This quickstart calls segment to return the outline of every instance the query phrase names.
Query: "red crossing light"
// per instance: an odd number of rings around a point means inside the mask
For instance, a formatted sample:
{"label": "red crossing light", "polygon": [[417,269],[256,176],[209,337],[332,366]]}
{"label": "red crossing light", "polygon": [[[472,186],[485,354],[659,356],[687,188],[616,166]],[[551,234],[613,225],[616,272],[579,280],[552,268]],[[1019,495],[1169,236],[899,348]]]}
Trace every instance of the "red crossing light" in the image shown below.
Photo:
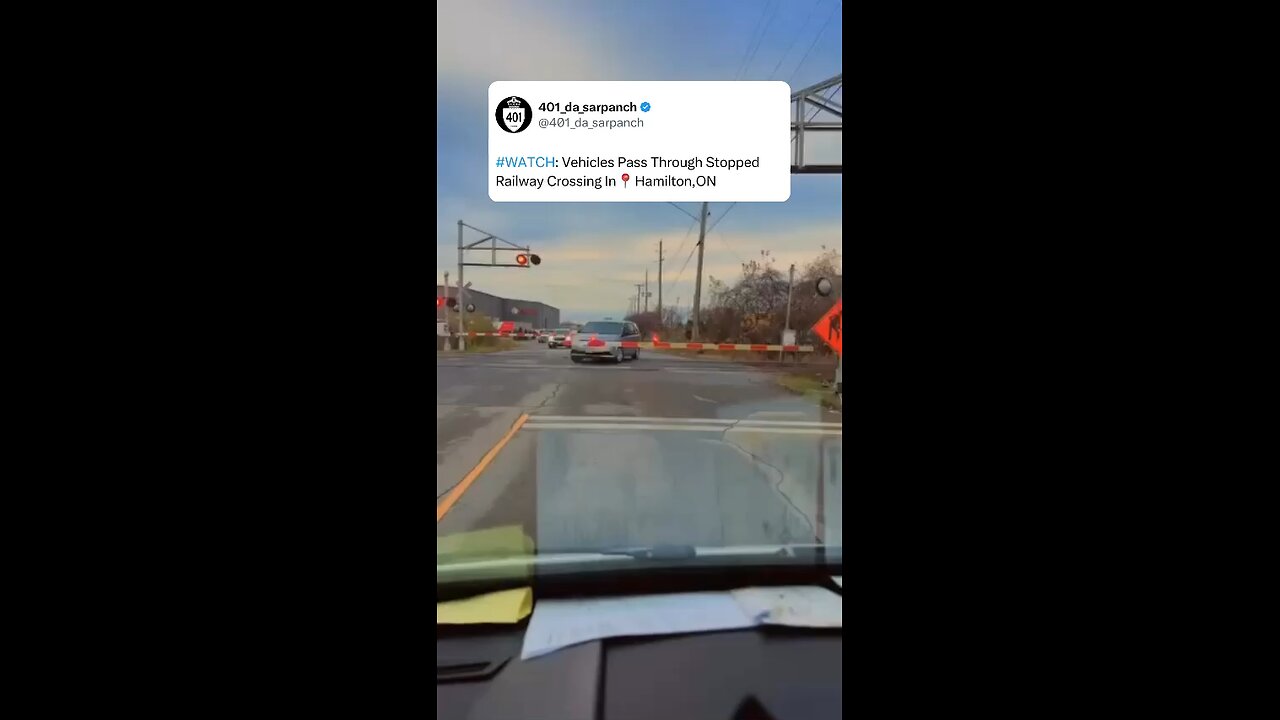
{"label": "red crossing light", "polygon": [[527,267],[529,262],[528,256],[524,254],[517,254],[515,259],[517,264],[523,267]]}

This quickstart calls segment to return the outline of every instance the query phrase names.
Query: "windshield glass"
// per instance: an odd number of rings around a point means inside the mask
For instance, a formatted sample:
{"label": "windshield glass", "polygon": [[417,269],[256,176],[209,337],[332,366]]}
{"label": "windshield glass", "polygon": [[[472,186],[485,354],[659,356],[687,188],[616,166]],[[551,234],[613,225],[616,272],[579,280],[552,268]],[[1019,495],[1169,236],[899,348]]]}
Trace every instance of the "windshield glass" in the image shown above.
{"label": "windshield glass", "polygon": [[617,335],[623,334],[623,324],[619,322],[587,322],[582,329],[582,333],[591,333]]}
{"label": "windshield glass", "polygon": [[[585,562],[602,553],[673,546],[693,549],[695,557],[773,556],[780,547],[820,547],[827,563],[842,550],[842,12],[840,4],[662,0],[640,3],[442,0],[437,4],[436,407],[437,570],[441,584],[508,571],[498,560]],[[721,113],[713,139],[735,137],[762,116],[776,122],[776,132],[731,152],[681,146],[678,152],[627,145],[662,125],[674,102],[642,89],[649,81],[683,86],[712,81],[726,86],[759,85],[778,96],[772,103],[711,102],[708,113]],[[739,192],[736,182],[770,158],[784,193],[767,197]],[[633,85],[635,96],[613,97],[603,87],[616,81]],[[689,553],[665,552],[660,563],[679,565]],[[685,142],[680,125],[669,129],[674,142]],[[714,88],[687,95],[700,101]],[[591,92],[569,86],[590,81]],[[519,150],[498,152],[499,141]]]}

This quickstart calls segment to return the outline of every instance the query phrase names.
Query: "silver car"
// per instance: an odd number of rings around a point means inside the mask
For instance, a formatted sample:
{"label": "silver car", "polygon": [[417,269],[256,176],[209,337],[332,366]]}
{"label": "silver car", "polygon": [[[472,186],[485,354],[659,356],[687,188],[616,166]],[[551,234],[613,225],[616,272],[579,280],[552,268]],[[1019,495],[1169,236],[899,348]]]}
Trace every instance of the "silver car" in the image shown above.
{"label": "silver car", "polygon": [[635,323],[628,321],[592,321],[584,325],[581,329],[574,333],[570,351],[571,360],[576,363],[591,359],[610,359],[617,363],[629,358],[638,359],[638,348],[623,348],[616,343],[627,341],[637,341],[641,340],[639,328]]}
{"label": "silver car", "polygon": [[549,335],[547,341],[548,348],[567,347],[569,342],[569,338],[572,334],[572,330],[568,328],[562,328],[552,331]]}

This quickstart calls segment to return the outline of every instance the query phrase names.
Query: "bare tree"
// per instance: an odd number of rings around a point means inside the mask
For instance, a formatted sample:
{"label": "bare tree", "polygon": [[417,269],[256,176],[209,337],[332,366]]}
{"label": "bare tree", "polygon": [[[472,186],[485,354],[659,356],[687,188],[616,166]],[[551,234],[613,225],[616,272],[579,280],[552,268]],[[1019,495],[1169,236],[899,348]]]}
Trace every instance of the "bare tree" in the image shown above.
{"label": "bare tree", "polygon": [[670,329],[678,329],[682,327],[685,321],[685,314],[675,307],[668,306],[663,308],[663,327]]}
{"label": "bare tree", "polygon": [[[742,264],[742,275],[732,284],[709,276],[707,288],[708,303],[703,314],[702,335],[706,341],[717,342],[776,343],[781,337],[786,311],[788,282],[783,273],[773,266],[773,259],[766,253],[762,253],[763,260],[754,260]],[[797,277],[792,294],[791,326],[801,331],[801,336],[831,307],[836,296],[822,297],[816,292],[816,283],[819,277],[827,277],[838,291],[841,283],[840,258],[836,251],[823,248],[824,252],[807,264]]]}
{"label": "bare tree", "polygon": [[[792,326],[802,333],[806,332],[829,310],[840,295],[842,280],[839,254],[834,250],[826,250],[805,266],[797,278],[792,301]],[[816,288],[817,281],[825,276],[833,285],[833,292],[827,298],[819,295]]]}
{"label": "bare tree", "polygon": [[660,329],[658,314],[656,310],[647,312],[633,313],[625,316],[625,319],[634,322],[639,328],[644,339],[648,340]]}

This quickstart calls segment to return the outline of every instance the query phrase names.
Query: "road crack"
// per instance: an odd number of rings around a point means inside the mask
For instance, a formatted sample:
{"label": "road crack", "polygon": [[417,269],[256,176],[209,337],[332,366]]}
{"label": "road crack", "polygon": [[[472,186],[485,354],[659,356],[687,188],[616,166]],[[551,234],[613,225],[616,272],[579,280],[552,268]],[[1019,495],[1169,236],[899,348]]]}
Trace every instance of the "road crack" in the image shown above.
{"label": "road crack", "polygon": [[[797,514],[808,527],[815,541],[819,541],[814,524],[808,517],[781,488],[781,484],[785,478],[784,472],[780,469],[739,444],[728,439],[726,434],[746,418],[738,418],[721,433],[721,440],[725,443],[736,448],[750,457],[759,465],[772,469],[777,474],[777,481],[772,487]],[[791,542],[784,511],[782,526],[782,543]]]}
{"label": "road crack", "polygon": [[542,402],[534,409],[541,409],[547,406],[548,402],[554,400],[557,396],[564,384],[557,382],[554,389],[551,394],[542,400]]}

